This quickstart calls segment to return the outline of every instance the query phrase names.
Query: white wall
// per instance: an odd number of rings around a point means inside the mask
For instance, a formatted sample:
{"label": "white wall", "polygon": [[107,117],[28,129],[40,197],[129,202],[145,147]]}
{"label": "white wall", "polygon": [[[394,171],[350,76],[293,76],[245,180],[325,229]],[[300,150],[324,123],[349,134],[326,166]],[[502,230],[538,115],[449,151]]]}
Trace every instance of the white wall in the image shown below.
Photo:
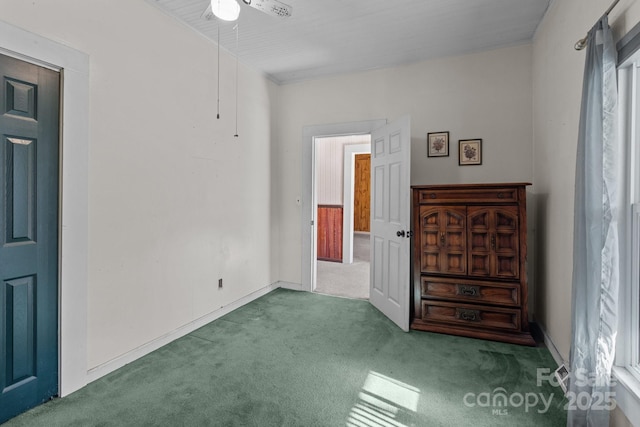
{"label": "white wall", "polygon": [[[280,189],[280,217],[281,221],[280,236],[281,253],[280,278],[286,282],[301,283],[301,208],[295,202],[301,194],[301,141],[303,126],[377,119],[393,120],[408,113],[412,119],[412,184],[528,181],[532,180],[532,121],[531,46],[525,45],[476,54],[429,61],[410,65],[282,86],[279,91],[278,128],[278,155],[279,171],[277,185]],[[483,138],[483,165],[458,167],[458,139]],[[428,132],[450,130],[450,158],[427,158],[426,138]]]}
{"label": "white wall", "polygon": [[[272,237],[277,233],[276,206],[272,204],[272,148],[270,142],[274,135],[275,86],[256,72],[240,67],[239,138],[234,138],[234,61],[226,53],[222,55],[221,120],[216,120],[216,46],[142,1],[106,0],[83,2],[69,0],[43,1],[4,0],[2,7],[2,20],[87,53],[90,58],[89,248],[88,368],[98,366],[278,280],[276,240]],[[218,277],[224,279],[224,290],[217,289]]]}
{"label": "white wall", "polygon": [[316,138],[316,183],[317,205],[344,205],[343,195],[344,179],[344,151],[345,145],[360,144],[370,141],[370,136],[366,135],[352,135],[348,136]]}

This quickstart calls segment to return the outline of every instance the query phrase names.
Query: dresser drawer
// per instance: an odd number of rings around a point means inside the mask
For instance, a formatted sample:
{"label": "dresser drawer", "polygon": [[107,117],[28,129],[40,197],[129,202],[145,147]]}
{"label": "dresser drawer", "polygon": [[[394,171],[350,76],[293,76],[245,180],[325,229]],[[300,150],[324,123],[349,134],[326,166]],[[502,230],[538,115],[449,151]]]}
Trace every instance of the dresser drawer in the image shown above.
{"label": "dresser drawer", "polygon": [[493,307],[480,305],[451,303],[442,301],[426,300],[422,300],[422,314],[421,319],[425,321],[468,326],[469,327],[487,328],[518,331],[520,328],[521,311],[517,309]]}
{"label": "dresser drawer", "polygon": [[514,306],[520,306],[520,287],[519,283],[507,283],[480,281],[471,281],[447,278],[426,276],[421,276],[421,294],[422,298],[431,298],[480,303]]}
{"label": "dresser drawer", "polygon": [[419,190],[418,201],[421,204],[465,203],[472,203],[476,202],[489,203],[516,203],[518,200],[518,188],[470,188],[468,189],[423,189]]}

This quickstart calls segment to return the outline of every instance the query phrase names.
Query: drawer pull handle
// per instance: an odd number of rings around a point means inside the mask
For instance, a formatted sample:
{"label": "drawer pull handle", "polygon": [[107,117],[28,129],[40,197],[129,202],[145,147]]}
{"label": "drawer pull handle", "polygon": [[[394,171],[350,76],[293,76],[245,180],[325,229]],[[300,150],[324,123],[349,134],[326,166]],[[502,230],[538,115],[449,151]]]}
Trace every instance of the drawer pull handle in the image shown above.
{"label": "drawer pull handle", "polygon": [[491,249],[494,250],[496,249],[496,237],[495,233],[492,233],[491,236]]}
{"label": "drawer pull handle", "polygon": [[459,309],[458,317],[463,320],[472,322],[476,322],[480,321],[480,312],[477,310],[473,310]]}
{"label": "drawer pull handle", "polygon": [[479,296],[479,288],[478,286],[458,285],[458,293],[459,295],[475,297]]}
{"label": "drawer pull handle", "polygon": [[504,198],[504,194],[501,192],[500,191],[497,195],[497,196],[499,199],[503,199]]}
{"label": "drawer pull handle", "polygon": [[429,197],[432,199],[435,199],[437,197],[435,193],[430,193]]}
{"label": "drawer pull handle", "polygon": [[440,239],[441,245],[445,246],[445,232],[441,232]]}

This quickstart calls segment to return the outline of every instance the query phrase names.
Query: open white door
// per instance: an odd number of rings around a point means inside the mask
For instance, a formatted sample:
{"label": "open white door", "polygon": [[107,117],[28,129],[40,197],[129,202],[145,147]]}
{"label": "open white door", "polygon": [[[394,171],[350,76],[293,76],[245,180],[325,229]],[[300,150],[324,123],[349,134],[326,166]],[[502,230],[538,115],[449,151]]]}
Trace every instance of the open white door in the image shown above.
{"label": "open white door", "polygon": [[371,149],[371,243],[370,302],[385,315],[405,331],[409,330],[410,242],[410,152],[411,148],[410,117],[405,116],[372,132]]}

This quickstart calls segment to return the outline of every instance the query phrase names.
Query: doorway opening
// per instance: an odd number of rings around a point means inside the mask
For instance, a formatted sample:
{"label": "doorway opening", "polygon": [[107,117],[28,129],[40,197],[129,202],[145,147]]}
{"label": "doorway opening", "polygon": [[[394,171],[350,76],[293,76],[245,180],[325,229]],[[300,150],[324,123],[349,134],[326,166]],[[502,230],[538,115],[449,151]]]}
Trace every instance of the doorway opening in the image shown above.
{"label": "doorway opening", "polygon": [[[374,130],[385,126],[387,122],[385,119],[305,126],[303,130],[302,149],[302,185],[300,198],[302,211],[301,232],[302,239],[301,268],[302,275],[301,282],[301,290],[312,292],[316,290],[316,256],[317,246],[316,242],[317,234],[315,223],[317,219],[317,206],[314,189],[315,183],[315,142],[316,138],[356,135],[370,135]],[[348,243],[351,239],[345,239],[344,243]]]}
{"label": "doorway opening", "polygon": [[313,195],[316,223],[315,292],[343,297],[365,299],[369,298],[370,247],[369,241],[370,203],[370,166],[371,138],[370,134],[357,134],[314,138],[314,174]]}
{"label": "doorway opening", "polygon": [[303,128],[302,153],[302,195],[296,200],[302,203],[302,283],[301,290],[314,291],[316,278],[316,202],[314,190],[315,176],[314,162],[315,139],[325,136],[371,134],[371,225],[369,302],[404,331],[409,331],[409,292],[410,242],[408,230],[410,226],[410,179],[411,131],[410,116],[406,115],[387,124],[385,120],[377,120],[329,125],[308,126]]}

